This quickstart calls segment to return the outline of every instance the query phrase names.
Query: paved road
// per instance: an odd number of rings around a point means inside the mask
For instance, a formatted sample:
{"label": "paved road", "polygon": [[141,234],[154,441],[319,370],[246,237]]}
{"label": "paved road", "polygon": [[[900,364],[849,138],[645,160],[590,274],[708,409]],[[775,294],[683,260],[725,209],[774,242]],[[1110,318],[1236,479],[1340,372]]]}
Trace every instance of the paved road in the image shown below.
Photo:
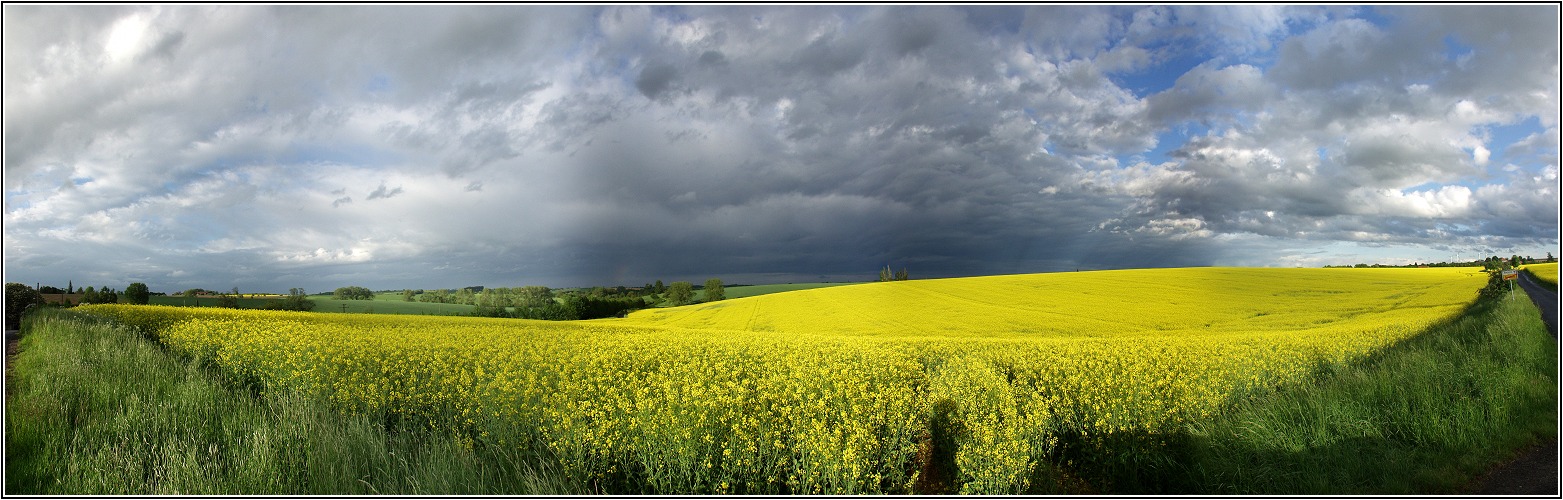
{"label": "paved road", "polygon": [[1518,272],[1521,286],[1541,312],[1544,321],[1555,341],[1558,337],[1558,311],[1559,301],[1556,293],[1546,289],[1534,282],[1527,272]]}

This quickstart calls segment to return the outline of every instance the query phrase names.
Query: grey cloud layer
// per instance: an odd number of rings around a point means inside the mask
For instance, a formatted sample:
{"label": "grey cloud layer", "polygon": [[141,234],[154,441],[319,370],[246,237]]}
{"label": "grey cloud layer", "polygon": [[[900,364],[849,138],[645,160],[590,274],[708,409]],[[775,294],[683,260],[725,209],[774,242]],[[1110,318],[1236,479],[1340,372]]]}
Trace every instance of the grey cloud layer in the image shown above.
{"label": "grey cloud layer", "polygon": [[[868,273],[885,263],[906,264],[924,276],[1243,262],[1337,241],[1432,246],[1468,253],[1557,246],[1558,58],[1556,8],[1385,8],[1386,27],[1355,18],[1351,9],[1246,7],[794,7],[188,7],[6,6],[6,263],[8,277],[53,279],[77,272],[108,283],[141,279],[160,287],[413,286],[622,283],[711,275],[758,276],[789,280]],[[1144,92],[1120,84],[1192,55],[1203,60],[1162,92]],[[1531,120],[1544,130],[1509,144],[1494,141],[1491,130]],[[1167,151],[1166,160],[1141,161],[1155,150]]]}

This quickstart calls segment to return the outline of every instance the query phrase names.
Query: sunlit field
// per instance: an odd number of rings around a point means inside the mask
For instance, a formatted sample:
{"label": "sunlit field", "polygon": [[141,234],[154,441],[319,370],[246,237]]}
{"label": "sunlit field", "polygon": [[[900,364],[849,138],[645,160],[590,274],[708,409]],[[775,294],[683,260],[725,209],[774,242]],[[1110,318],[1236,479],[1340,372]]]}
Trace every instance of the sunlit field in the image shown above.
{"label": "sunlit field", "polygon": [[1550,285],[1552,289],[1556,290],[1558,282],[1559,274],[1558,262],[1553,263],[1531,264],[1521,266],[1521,269],[1528,272],[1539,281],[1543,282]]}
{"label": "sunlit field", "polygon": [[[928,455],[949,451],[963,493],[1027,492],[1033,471],[1058,446],[1059,438],[1122,435],[1148,439],[1218,413],[1230,398],[1298,383],[1318,367],[1350,362],[1455,316],[1475,299],[1487,277],[1477,269],[1243,269],[1196,268],[1044,274],[874,283],[770,294],[685,307],[640,311],[624,319],[570,322],[304,313],[114,305],[78,308],[143,328],[175,351],[206,360],[263,388],[324,398],[343,411],[403,415],[483,446],[541,447],[557,458],[570,479],[619,489],[638,484],[653,492],[770,493],[909,492],[921,475],[940,474]],[[948,422],[957,422],[960,432],[941,437]]]}

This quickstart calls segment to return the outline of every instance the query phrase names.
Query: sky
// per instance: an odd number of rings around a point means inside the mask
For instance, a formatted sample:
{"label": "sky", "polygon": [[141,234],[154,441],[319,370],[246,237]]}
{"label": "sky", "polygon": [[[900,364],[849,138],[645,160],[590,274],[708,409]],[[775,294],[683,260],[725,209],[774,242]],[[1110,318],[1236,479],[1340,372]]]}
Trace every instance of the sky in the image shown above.
{"label": "sky", "polygon": [[509,6],[15,5],[4,5],[4,280],[30,284],[122,287],[142,281],[154,290],[324,291],[350,285],[381,289],[541,285],[561,287],[723,279],[726,284],[873,280],[886,264],[919,278],[1147,267],[1220,266],[1284,267],[1467,260],[1490,256],[1559,254],[1559,11],[1557,5],[1438,6]]}

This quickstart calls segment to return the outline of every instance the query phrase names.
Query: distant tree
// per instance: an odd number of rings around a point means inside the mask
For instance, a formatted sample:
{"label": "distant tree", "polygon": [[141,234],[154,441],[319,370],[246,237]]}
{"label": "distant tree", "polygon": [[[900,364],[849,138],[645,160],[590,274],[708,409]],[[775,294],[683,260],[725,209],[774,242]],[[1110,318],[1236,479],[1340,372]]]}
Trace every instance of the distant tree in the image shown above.
{"label": "distant tree", "polygon": [[476,317],[506,318],[511,316],[505,308],[501,307],[488,306],[479,304],[472,309],[470,315]]}
{"label": "distant tree", "polygon": [[239,298],[240,296],[238,288],[234,287],[230,292],[221,294],[216,301],[216,307],[231,308],[236,309],[240,307]]}
{"label": "distant tree", "polygon": [[433,303],[440,302],[437,296],[438,289],[434,291],[427,291],[417,296],[417,300],[420,302],[429,303]]}
{"label": "distant tree", "polygon": [[661,294],[666,292],[667,288],[660,279],[655,281],[654,288],[654,294]]}
{"label": "distant tree", "polygon": [[284,299],[267,301],[262,307],[263,309],[276,310],[311,311],[316,306],[313,301],[308,299],[304,289],[300,288],[290,288],[288,296]]}
{"label": "distant tree", "polygon": [[37,291],[41,294],[64,294],[69,293],[64,290],[53,286],[44,285],[37,288]]}
{"label": "distant tree", "polygon": [[88,286],[82,293],[78,304],[95,304],[100,302],[100,297],[94,286]]}
{"label": "distant tree", "polygon": [[535,309],[548,307],[556,303],[553,291],[549,287],[543,286],[523,286],[514,291],[513,305],[519,308]]}
{"label": "distant tree", "polygon": [[6,283],[4,295],[5,312],[4,320],[6,329],[19,329],[21,318],[29,307],[40,306],[44,304],[44,299],[37,290],[20,283]]}
{"label": "distant tree", "polygon": [[477,294],[474,300],[476,306],[470,314],[474,316],[503,318],[511,316],[507,308],[510,302],[509,296],[502,289],[486,288]]}
{"label": "distant tree", "polygon": [[904,266],[901,271],[897,272],[893,271],[890,265],[887,264],[884,268],[880,269],[879,274],[879,281],[884,282],[892,281],[909,280],[909,272]]}
{"label": "distant tree", "polygon": [[404,289],[402,295],[403,301],[408,302],[415,302],[415,297],[411,289]]}
{"label": "distant tree", "polygon": [[137,282],[129,284],[124,292],[127,302],[131,304],[144,305],[149,302],[150,292],[148,286],[143,283]]}
{"label": "distant tree", "polygon": [[65,293],[69,294],[73,294],[77,292],[74,291],[73,285],[73,281],[68,280],[68,286]]}
{"label": "distant tree", "polygon": [[1547,253],[1545,262],[1551,263],[1552,262],[1556,262],[1556,257],[1553,256],[1550,251]]}
{"label": "distant tree", "polygon": [[508,294],[493,288],[487,288],[477,295],[475,302],[478,307],[498,308],[501,312],[512,303],[511,299]]}
{"label": "distant tree", "polygon": [[720,301],[725,299],[725,290],[722,281],[717,278],[707,279],[704,285],[705,299],[708,302]]}
{"label": "distant tree", "polygon": [[693,302],[693,287],[691,283],[684,281],[678,281],[668,285],[666,293],[668,300],[675,306],[687,305]]}
{"label": "distant tree", "polygon": [[357,286],[338,287],[333,293],[333,298],[339,300],[373,300],[374,296],[373,292],[365,287]]}

